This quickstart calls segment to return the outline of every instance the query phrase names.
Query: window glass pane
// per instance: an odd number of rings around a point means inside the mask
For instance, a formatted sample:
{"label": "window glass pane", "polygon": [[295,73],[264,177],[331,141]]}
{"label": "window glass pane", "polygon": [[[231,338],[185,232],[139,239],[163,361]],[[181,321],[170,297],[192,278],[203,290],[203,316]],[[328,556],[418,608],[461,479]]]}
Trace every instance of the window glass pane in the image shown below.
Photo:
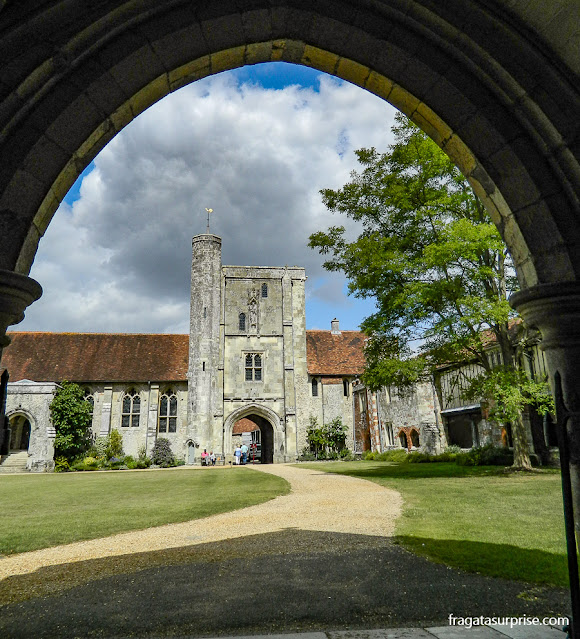
{"label": "window glass pane", "polygon": [[312,379],[312,396],[318,396],[318,384],[316,379]]}
{"label": "window glass pane", "polygon": [[250,368],[246,368],[245,375],[245,380],[248,381],[252,381],[252,369]]}
{"label": "window glass pane", "polygon": [[255,371],[255,380],[257,381],[261,381],[262,377],[262,372],[260,368],[256,368]]}
{"label": "window glass pane", "polygon": [[244,331],[245,329],[245,322],[246,318],[244,313],[241,313],[239,316],[239,329],[240,331]]}
{"label": "window glass pane", "polygon": [[139,417],[138,413],[136,416],[135,413],[132,417],[132,421],[131,426],[134,427],[138,427],[139,425]]}
{"label": "window glass pane", "polygon": [[175,416],[177,415],[177,398],[173,395],[170,399],[170,415]]}
{"label": "window glass pane", "polygon": [[130,413],[131,411],[131,397],[126,395],[123,399],[123,413]]}
{"label": "window glass pane", "polygon": [[251,354],[247,354],[245,359],[246,365],[246,367],[251,367],[253,363],[252,362],[252,356]]}
{"label": "window glass pane", "polygon": [[160,417],[159,422],[159,432],[166,432],[167,428],[167,418],[165,417]]}
{"label": "window glass pane", "polygon": [[262,298],[267,298],[268,296],[268,288],[266,283],[262,284],[261,294]]}
{"label": "window glass pane", "polygon": [[258,354],[256,354],[254,360],[255,367],[261,367],[261,356]]}
{"label": "window glass pane", "polygon": [[139,411],[140,409],[140,397],[137,395],[135,395],[133,399],[133,408],[132,412],[134,413]]}
{"label": "window glass pane", "polygon": [[130,423],[130,419],[129,415],[123,415],[122,418],[122,427],[129,427]]}
{"label": "window glass pane", "polygon": [[166,415],[167,413],[167,396],[163,395],[161,398],[160,405],[160,414],[162,415]]}
{"label": "window glass pane", "polygon": [[176,431],[176,421],[177,421],[175,417],[171,417],[173,418],[169,418],[169,432],[175,433]]}

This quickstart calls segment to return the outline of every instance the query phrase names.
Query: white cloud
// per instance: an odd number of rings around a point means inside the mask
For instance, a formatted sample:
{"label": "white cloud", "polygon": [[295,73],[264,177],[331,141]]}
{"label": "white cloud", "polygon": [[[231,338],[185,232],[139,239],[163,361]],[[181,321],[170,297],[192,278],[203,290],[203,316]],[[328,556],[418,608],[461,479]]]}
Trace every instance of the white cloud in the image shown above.
{"label": "white cloud", "polygon": [[187,332],[188,321],[191,236],[206,231],[205,207],[213,207],[212,231],[223,237],[223,264],[304,265],[309,276],[309,297],[344,305],[343,280],[338,276],[322,279],[322,257],[307,247],[309,233],[346,221],[333,217],[323,206],[318,191],[325,187],[337,188],[346,182],[356,165],[353,150],[365,145],[385,149],[391,140],[390,129],[394,111],[384,102],[352,85],[323,76],[319,92],[294,86],[271,91],[251,84],[238,85],[231,74],[221,74],[189,86],[156,104],[129,125],[95,158],[95,169],[83,180],[79,198],[72,206],[62,205],[42,242],[31,274],[46,289],[43,299],[28,310],[26,320],[20,325],[23,330],[62,330]]}

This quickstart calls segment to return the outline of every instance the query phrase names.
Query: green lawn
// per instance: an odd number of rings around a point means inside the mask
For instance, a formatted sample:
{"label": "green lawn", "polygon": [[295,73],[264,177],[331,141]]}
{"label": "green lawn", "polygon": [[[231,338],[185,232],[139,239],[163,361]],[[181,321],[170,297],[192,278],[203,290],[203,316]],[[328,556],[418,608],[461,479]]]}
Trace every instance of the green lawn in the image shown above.
{"label": "green lawn", "polygon": [[227,469],[132,471],[0,476],[0,485],[0,554],[8,554],[38,549],[76,541],[96,538],[120,532],[200,518],[260,503],[290,491],[288,482],[275,476],[246,468],[242,469]]}
{"label": "green lawn", "polygon": [[399,491],[404,498],[404,511],[396,526],[397,541],[410,550],[446,564],[487,575],[567,587],[568,583],[560,476],[556,471],[528,474],[505,474],[502,469],[487,467],[464,467],[446,463],[414,464],[379,462],[331,462],[311,465],[315,469],[364,478]]}

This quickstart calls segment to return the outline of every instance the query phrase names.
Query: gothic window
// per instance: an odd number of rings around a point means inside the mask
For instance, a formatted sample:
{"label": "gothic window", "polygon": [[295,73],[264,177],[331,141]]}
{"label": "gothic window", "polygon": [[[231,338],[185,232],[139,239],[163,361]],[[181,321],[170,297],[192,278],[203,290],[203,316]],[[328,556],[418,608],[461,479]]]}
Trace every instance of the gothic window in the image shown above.
{"label": "gothic window", "polygon": [[135,390],[131,389],[124,394],[122,405],[122,427],[139,427],[140,407],[140,396]]}
{"label": "gothic window", "polygon": [[266,283],[263,283],[261,287],[261,297],[263,298],[267,298],[268,296],[268,287]]}
{"label": "gothic window", "polygon": [[89,403],[91,416],[93,415],[94,409],[94,400],[95,402],[94,396],[91,392],[89,388],[85,389],[84,390],[85,393],[84,400]]}
{"label": "gothic window", "polygon": [[348,397],[349,395],[349,384],[348,380],[344,379],[343,382],[343,393],[344,397]]}
{"label": "gothic window", "polygon": [[419,435],[417,431],[415,430],[411,430],[411,440],[412,446],[418,448],[420,445]]}
{"label": "gothic window", "polygon": [[312,389],[312,395],[313,397],[317,397],[318,395],[318,382],[316,378],[312,378],[312,383],[311,381]]}
{"label": "gothic window", "polygon": [[261,354],[255,353],[247,353],[245,356],[245,381],[262,381],[262,358]]}
{"label": "gothic window", "polygon": [[177,426],[177,398],[172,390],[168,390],[161,395],[159,405],[158,431],[161,433],[175,433]]}
{"label": "gothic window", "polygon": [[246,329],[246,317],[245,313],[240,313],[239,316],[239,330],[241,331],[245,331]]}

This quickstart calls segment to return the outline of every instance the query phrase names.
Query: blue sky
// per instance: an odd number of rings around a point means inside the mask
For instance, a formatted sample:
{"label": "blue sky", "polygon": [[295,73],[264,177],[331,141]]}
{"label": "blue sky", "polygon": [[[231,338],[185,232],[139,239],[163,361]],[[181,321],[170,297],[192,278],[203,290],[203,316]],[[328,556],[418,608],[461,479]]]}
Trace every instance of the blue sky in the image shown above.
{"label": "blue sky", "polygon": [[322,205],[319,189],[341,187],[356,167],[354,150],[363,146],[387,148],[394,109],[380,99],[356,87],[309,68],[282,63],[248,66],[199,81],[163,99],[131,123],[100,153],[72,187],[43,238],[31,274],[44,288],[43,298],[29,309],[20,330],[136,332],[188,332],[190,238],[205,230],[205,206],[215,209],[211,229],[223,237],[223,264],[298,265],[307,268],[307,328],[326,328],[336,316],[345,330],[358,328],[361,320],[375,309],[372,301],[348,297],[345,277],[322,270],[322,257],[306,246],[309,233],[345,222],[350,233],[357,233],[352,222],[332,216]]}

